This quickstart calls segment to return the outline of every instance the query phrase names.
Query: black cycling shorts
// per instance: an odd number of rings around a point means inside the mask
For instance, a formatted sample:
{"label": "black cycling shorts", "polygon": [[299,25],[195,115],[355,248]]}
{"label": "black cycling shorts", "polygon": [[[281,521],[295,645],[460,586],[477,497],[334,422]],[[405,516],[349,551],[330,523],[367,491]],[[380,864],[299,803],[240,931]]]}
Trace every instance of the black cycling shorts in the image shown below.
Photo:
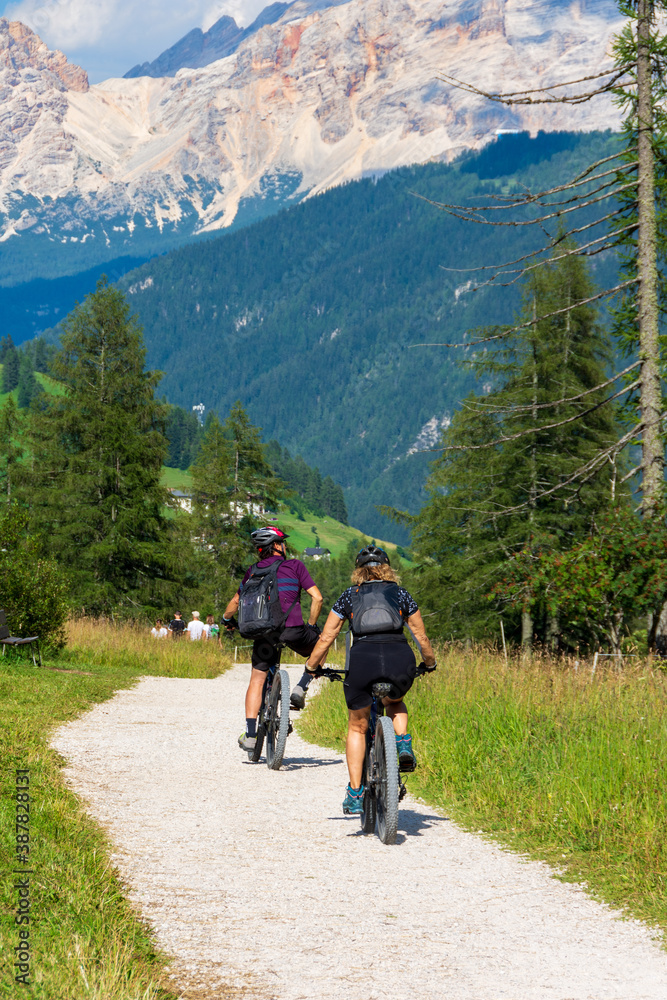
{"label": "black cycling shorts", "polygon": [[406,640],[381,641],[365,640],[354,641],[350,651],[350,669],[343,686],[348,709],[358,710],[370,707],[372,700],[371,688],[373,684],[380,681],[387,681],[392,683],[401,696],[405,695],[412,685],[416,674],[416,660],[413,652]]}
{"label": "black cycling shorts", "polygon": [[[317,625],[301,624],[303,625],[284,628],[277,641],[286,645],[300,656],[307,658],[314,648],[320,636],[320,629]],[[254,640],[251,660],[253,668],[267,672],[272,665],[280,662],[280,655],[274,643],[268,639],[262,638]]]}

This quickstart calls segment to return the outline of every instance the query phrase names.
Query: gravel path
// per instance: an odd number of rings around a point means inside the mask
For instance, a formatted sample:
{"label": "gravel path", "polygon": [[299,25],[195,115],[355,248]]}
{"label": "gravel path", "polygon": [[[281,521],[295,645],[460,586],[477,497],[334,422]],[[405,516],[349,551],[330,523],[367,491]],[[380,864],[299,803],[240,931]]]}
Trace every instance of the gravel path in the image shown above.
{"label": "gravel path", "polygon": [[[385,848],[375,836],[361,836],[357,819],[343,817],[340,809],[347,774],[341,756],[289,736],[285,767],[278,773],[248,762],[237,746],[248,667],[240,666],[214,680],[147,678],[59,730],[52,743],[68,761],[67,780],[109,832],[115,847],[114,862],[164,949],[176,958],[171,970],[179,985],[208,984],[207,997],[243,996],[261,1000],[411,1000],[663,1000],[667,995],[667,957],[641,923],[617,920],[612,910],[588,899],[579,888],[552,879],[546,866],[514,856],[464,831],[410,796],[401,805],[398,845]],[[290,670],[293,685],[301,671]]]}

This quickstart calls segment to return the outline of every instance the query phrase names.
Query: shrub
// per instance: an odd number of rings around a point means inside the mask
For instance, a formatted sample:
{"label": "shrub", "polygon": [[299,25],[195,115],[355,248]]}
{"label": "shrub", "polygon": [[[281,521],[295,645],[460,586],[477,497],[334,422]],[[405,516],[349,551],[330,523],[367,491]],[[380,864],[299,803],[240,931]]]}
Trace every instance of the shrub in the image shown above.
{"label": "shrub", "polygon": [[43,556],[39,542],[27,533],[28,516],[26,512],[16,507],[7,507],[0,514],[0,605],[5,609],[12,632],[19,635],[37,635],[42,643],[53,648],[61,648],[66,642],[64,626],[68,615],[67,590],[67,580],[56,562]]}

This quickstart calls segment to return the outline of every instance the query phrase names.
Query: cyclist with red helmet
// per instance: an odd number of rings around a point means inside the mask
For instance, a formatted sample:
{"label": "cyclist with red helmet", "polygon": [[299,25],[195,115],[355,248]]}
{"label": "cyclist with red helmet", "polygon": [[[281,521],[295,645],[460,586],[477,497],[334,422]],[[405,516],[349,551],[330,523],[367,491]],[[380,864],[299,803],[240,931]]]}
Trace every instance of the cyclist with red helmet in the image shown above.
{"label": "cyclist with red helmet", "polygon": [[[259,555],[259,561],[248,568],[237,592],[226,607],[221,623],[229,632],[238,626],[234,616],[238,610],[241,590],[255,570],[263,570],[275,563],[279,563],[276,573],[279,601],[285,620],[279,635],[272,634],[256,638],[253,643],[251,676],[245,699],[246,728],[239,738],[239,745],[245,751],[253,751],[256,741],[256,721],[261,705],[263,689],[267,671],[277,660],[276,642],[284,644],[301,656],[308,657],[312,652],[321,633],[317,623],[324,598],[312,579],[304,563],[297,559],[288,559],[286,548],[287,534],[277,527],[267,526],[252,532],[251,537]],[[311,679],[311,674],[305,674],[292,693],[292,704],[298,708],[303,707],[306,688]],[[304,623],[300,603],[302,590],[312,598],[308,623]]]}
{"label": "cyclist with red helmet", "polygon": [[349,668],[343,686],[349,714],[346,754],[350,779],[343,804],[344,814],[360,814],[363,810],[363,789],[362,780],[367,731],[371,709],[373,684],[380,681],[389,681],[396,693],[383,700],[387,714],[392,720],[396,737],[399,767],[403,771],[414,771],[416,763],[408,730],[408,713],[403,699],[416,677],[416,657],[403,633],[404,624],[408,624],[420,646],[425,668],[435,670],[436,661],[418,606],[409,592],[402,587],[385,551],[372,545],[361,550],[356,557],[351,586],[334,603],[319,640],[305,664],[306,671],[315,671],[324,659],[346,619],[350,622],[353,640],[350,651]]}

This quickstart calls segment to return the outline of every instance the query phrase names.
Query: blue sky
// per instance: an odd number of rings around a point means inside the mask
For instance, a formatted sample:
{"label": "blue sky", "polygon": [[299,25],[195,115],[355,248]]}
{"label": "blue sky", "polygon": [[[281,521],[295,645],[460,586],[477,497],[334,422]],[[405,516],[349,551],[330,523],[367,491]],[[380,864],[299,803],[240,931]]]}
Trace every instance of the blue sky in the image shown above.
{"label": "blue sky", "polygon": [[194,27],[208,28],[223,14],[230,14],[242,25],[249,24],[271,0],[141,0],[141,4],[133,0],[45,0],[0,0],[0,15],[27,24],[52,48],[61,49],[71,61],[83,66],[93,83],[115,76],[121,76],[135,64],[153,59]]}

